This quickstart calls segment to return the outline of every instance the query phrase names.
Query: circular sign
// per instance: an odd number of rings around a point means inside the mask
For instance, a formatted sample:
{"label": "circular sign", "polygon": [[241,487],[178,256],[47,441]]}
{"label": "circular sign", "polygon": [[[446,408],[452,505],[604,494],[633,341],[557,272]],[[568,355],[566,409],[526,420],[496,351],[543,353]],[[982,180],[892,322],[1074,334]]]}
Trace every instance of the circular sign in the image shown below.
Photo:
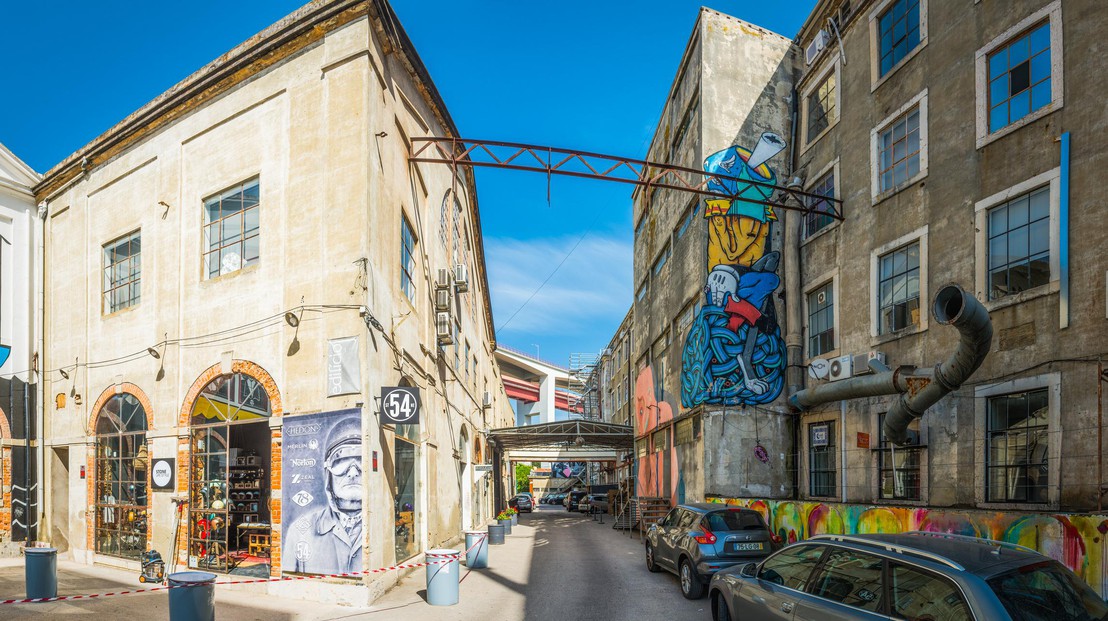
{"label": "circular sign", "polygon": [[153,463],[153,467],[151,473],[151,480],[155,488],[165,488],[170,486],[173,481],[173,465],[169,460],[163,459],[156,459]]}
{"label": "circular sign", "polygon": [[826,359],[816,358],[811,361],[808,368],[809,376],[813,379],[823,379],[827,378],[830,368],[830,364]]}
{"label": "circular sign", "polygon": [[403,423],[414,419],[418,421],[418,402],[414,394],[406,390],[401,390],[397,389],[390,392],[385,398],[383,404],[383,409],[388,420],[398,423]]}

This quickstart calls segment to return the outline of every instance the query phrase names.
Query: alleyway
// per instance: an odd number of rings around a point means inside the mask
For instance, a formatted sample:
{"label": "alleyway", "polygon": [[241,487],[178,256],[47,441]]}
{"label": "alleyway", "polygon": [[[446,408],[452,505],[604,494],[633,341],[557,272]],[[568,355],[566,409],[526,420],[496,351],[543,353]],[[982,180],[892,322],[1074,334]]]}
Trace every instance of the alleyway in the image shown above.
{"label": "alleyway", "polygon": [[[416,618],[426,621],[561,621],[568,618],[577,621],[644,621],[650,619],[709,619],[708,600],[687,601],[680,596],[676,577],[666,573],[650,574],[645,568],[640,540],[612,529],[610,518],[602,525],[585,515],[565,512],[561,507],[541,506],[535,513],[523,515],[505,545],[490,547],[490,568],[467,573],[463,570],[459,605],[448,607],[431,607],[424,600],[425,578],[422,570],[417,570],[368,609],[337,607],[271,597],[260,598],[245,591],[217,590],[217,618],[224,620],[276,619],[282,621],[364,620],[369,621],[397,621]],[[3,606],[0,619],[44,618],[72,614],[91,619],[139,618],[155,620],[169,619],[166,594],[158,593],[100,599]],[[59,573],[59,595],[89,594],[138,587],[127,575],[111,570],[91,569],[63,563]],[[0,599],[23,594],[23,565],[7,562],[0,566]],[[86,575],[89,571],[102,573],[104,577]]]}

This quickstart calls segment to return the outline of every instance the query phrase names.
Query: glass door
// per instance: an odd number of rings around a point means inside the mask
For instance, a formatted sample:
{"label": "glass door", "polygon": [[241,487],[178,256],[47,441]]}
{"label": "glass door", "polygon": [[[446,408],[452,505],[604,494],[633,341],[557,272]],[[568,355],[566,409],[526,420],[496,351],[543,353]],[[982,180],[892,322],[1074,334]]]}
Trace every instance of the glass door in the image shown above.
{"label": "glass door", "polygon": [[228,571],[228,437],[229,427],[224,424],[205,427],[193,428],[191,440],[189,545],[189,566],[220,571]]}

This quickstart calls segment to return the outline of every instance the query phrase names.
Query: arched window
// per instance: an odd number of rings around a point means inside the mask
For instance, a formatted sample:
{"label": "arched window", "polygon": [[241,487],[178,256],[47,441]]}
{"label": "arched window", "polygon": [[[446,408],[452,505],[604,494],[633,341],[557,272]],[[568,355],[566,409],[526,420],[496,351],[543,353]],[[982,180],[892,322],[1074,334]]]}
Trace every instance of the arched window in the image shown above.
{"label": "arched window", "polygon": [[99,413],[96,426],[96,448],[95,549],[97,553],[128,558],[137,558],[146,550],[148,497],[147,492],[148,453],[146,443],[147,417],[145,409],[137,397],[128,393],[121,393],[110,398]]}
{"label": "arched window", "polygon": [[271,413],[268,395],[260,382],[254,378],[240,373],[215,378],[202,390],[194,406],[192,416],[192,425],[203,425],[222,422],[250,421],[269,417]]}

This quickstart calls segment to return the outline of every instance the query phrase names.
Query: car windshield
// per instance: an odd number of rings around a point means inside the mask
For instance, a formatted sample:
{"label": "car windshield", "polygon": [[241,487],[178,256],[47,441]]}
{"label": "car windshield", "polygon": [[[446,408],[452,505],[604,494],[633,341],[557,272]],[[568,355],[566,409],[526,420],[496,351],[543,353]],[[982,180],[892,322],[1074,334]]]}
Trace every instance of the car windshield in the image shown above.
{"label": "car windshield", "polygon": [[1108,606],[1091,587],[1054,560],[1025,566],[990,579],[988,583],[1014,621],[1055,621],[1059,619],[1070,619],[1076,621],[1099,621],[1108,620]]}
{"label": "car windshield", "polygon": [[759,514],[745,511],[729,511],[718,511],[709,513],[706,517],[708,528],[713,531],[764,530],[765,526]]}

